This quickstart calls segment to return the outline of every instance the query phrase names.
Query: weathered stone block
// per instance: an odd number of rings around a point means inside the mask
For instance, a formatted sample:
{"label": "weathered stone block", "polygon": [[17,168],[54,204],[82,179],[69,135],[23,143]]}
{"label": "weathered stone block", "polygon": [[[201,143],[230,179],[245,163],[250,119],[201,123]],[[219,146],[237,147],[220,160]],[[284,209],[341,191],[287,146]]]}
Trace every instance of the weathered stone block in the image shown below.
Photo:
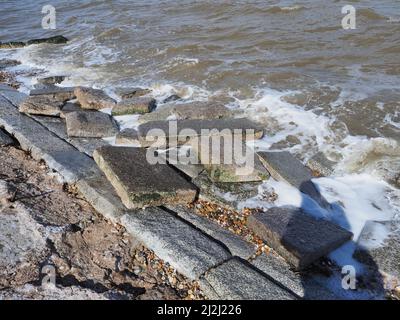
{"label": "weathered stone block", "polygon": [[[217,119],[215,120],[188,120],[166,121],[153,121],[142,124],[138,127],[139,138],[142,146],[149,146],[153,145],[154,141],[169,143],[180,145],[188,142],[188,140],[202,136],[212,136],[216,138],[227,136],[238,136],[252,140],[261,138],[264,134],[264,130],[248,119]],[[246,135],[246,132],[253,133]]]}
{"label": "weathered stone block", "polygon": [[65,118],[66,116],[66,114],[77,111],[82,111],[81,107],[78,104],[70,102],[66,102],[62,108],[60,115],[61,118]]}
{"label": "weathered stone block", "polygon": [[[396,279],[400,286],[400,221],[367,221],[361,233],[357,242],[357,248],[354,254],[356,259],[370,267],[374,271],[379,271]],[[385,239],[384,235],[388,235]]]}
{"label": "weathered stone block", "polygon": [[238,300],[293,300],[297,298],[288,291],[284,289],[271,280],[256,271],[245,262],[238,259],[234,258],[207,272],[201,280],[200,284],[202,289],[210,299]]}
{"label": "weathered stone block", "polygon": [[271,247],[297,269],[303,269],[319,258],[324,256],[339,247],[352,238],[352,233],[331,222],[313,217],[296,208],[288,207],[281,207],[279,208],[272,208],[265,212],[255,214],[250,216],[247,223],[249,227]]}
{"label": "weathered stone block", "polygon": [[113,186],[127,208],[132,209],[141,208],[149,206],[158,206],[166,204],[186,204],[192,202],[195,198],[197,191],[194,185],[188,182],[169,166],[165,164],[150,164],[146,155],[148,150],[140,148],[118,147],[107,146],[97,149],[94,154],[94,158],[100,168],[105,174]]}
{"label": "weathered stone block", "polygon": [[325,157],[325,155],[321,152],[319,152],[310,159],[307,163],[307,167],[311,169],[313,173],[314,176],[320,176],[318,177],[324,176],[326,177],[331,175],[333,173],[333,169],[335,164],[335,162],[331,161]]}
{"label": "weathered stone block", "polygon": [[115,144],[120,145],[131,145],[129,144],[139,145],[139,139],[137,131],[134,129],[125,129],[123,130],[117,134],[115,142]]}
{"label": "weathered stone block", "polygon": [[117,126],[112,117],[107,114],[101,112],[91,111],[81,111],[75,112],[67,113],[65,117],[66,121],[67,131],[69,137],[85,137],[94,138],[105,137],[109,137],[113,136],[117,134],[118,130]]}
{"label": "weathered stone block", "polygon": [[139,97],[146,95],[151,93],[152,91],[151,89],[141,88],[119,88],[116,90],[116,94],[122,99],[127,99]]}
{"label": "weathered stone block", "polygon": [[168,209],[176,213],[183,219],[187,221],[214,239],[218,240],[221,243],[227,247],[232,255],[237,256],[246,260],[253,256],[256,252],[255,245],[248,242],[231,232],[218,225],[218,224],[205,217],[203,217],[195,213],[194,210],[184,206],[167,206]]}
{"label": "weathered stone block", "polygon": [[244,182],[254,182],[267,180],[269,176],[268,172],[261,162],[259,158],[251,148],[247,147],[244,141],[232,141],[224,139],[221,139],[220,143],[214,143],[212,136],[208,139],[203,139],[198,143],[193,144],[193,147],[198,159],[208,172],[210,177],[213,182],[229,183]]}
{"label": "weathered stone block", "polygon": [[303,193],[308,195],[321,205],[323,207],[327,208],[330,206],[320,193],[316,186],[310,180],[314,178],[310,170],[304,166],[301,162],[288,152],[258,152],[261,161],[274,179],[281,181],[285,181],[298,189]]}
{"label": "weathered stone block", "polygon": [[57,87],[52,85],[45,88],[39,89],[35,89],[30,91],[30,96],[41,96],[54,100],[64,102],[68,100],[71,100],[75,98],[74,89],[75,88],[67,87]]}
{"label": "weathered stone block", "polygon": [[177,104],[172,110],[172,114],[176,115],[176,119],[201,119],[205,120],[212,119],[228,118],[233,116],[231,111],[223,105],[209,102],[197,102],[193,103]]}
{"label": "weathered stone block", "polygon": [[37,80],[39,84],[50,85],[52,85],[59,84],[65,80],[65,76],[50,76],[48,77],[38,78]]}
{"label": "weathered stone block", "polygon": [[156,107],[156,100],[152,98],[140,97],[136,98],[124,99],[112,108],[112,115],[117,116],[121,115],[138,114],[142,114],[152,112]]}
{"label": "weathered stone block", "polygon": [[56,116],[60,116],[62,107],[64,103],[59,101],[54,100],[46,96],[32,96],[25,99],[19,107],[19,112],[36,115]]}
{"label": "weathered stone block", "polygon": [[109,108],[113,108],[116,104],[116,101],[107,95],[104,91],[96,89],[89,88],[83,87],[77,87],[74,92],[78,101],[83,109],[90,109],[97,110]]}
{"label": "weathered stone block", "polygon": [[122,224],[126,227],[127,231],[135,238],[157,254],[162,259],[168,262],[182,274],[193,280],[197,279],[205,272],[211,268],[221,263],[230,257],[229,253],[221,246],[202,233],[171,214],[158,208],[150,208],[143,211],[134,212],[124,215],[121,219]]}

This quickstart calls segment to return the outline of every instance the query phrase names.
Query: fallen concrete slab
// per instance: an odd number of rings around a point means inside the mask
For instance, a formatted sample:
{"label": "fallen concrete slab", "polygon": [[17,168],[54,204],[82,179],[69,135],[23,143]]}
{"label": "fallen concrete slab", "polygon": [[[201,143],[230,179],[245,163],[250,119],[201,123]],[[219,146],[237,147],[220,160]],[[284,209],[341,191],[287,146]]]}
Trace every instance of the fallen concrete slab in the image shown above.
{"label": "fallen concrete slab", "polygon": [[140,123],[144,123],[152,121],[163,121],[171,119],[169,118],[183,120],[187,119],[198,120],[220,119],[233,117],[233,113],[231,110],[220,104],[216,104],[208,102],[195,102],[191,103],[176,104],[170,103],[161,107],[160,107],[153,112],[140,116],[138,120]]}
{"label": "fallen concrete slab", "polygon": [[305,213],[301,209],[290,207],[272,208],[265,212],[258,213],[249,217],[247,223],[250,229],[254,232],[268,244],[272,248],[298,270],[303,269],[319,258],[326,255],[348,241],[352,239],[352,233],[331,222],[324,220],[315,218]]}
{"label": "fallen concrete slab", "polygon": [[315,176],[322,177],[322,176],[326,177],[332,175],[334,168],[335,164],[336,163],[327,159],[326,156],[321,152],[316,153],[312,158],[307,161],[307,166],[312,172],[313,176]]}
{"label": "fallen concrete slab", "polygon": [[82,111],[82,109],[79,104],[74,103],[70,102],[66,102],[68,103],[65,103],[61,110],[60,117],[65,119],[66,114],[77,111]]}
{"label": "fallen concrete slab", "polygon": [[72,87],[58,87],[51,85],[45,88],[30,90],[30,96],[41,96],[50,99],[63,102],[74,99],[75,97],[74,88]]}
{"label": "fallen concrete slab", "polygon": [[127,208],[132,209],[169,204],[186,204],[191,202],[195,199],[197,191],[194,185],[187,181],[174,170],[166,164],[150,164],[147,158],[147,150],[141,148],[119,147],[106,146],[100,148],[95,151],[94,156],[95,161],[114,187],[117,193]]}
{"label": "fallen concrete slab", "polygon": [[138,134],[136,130],[134,129],[124,129],[117,134],[115,142],[116,145],[129,145],[133,144],[134,145],[138,145],[140,144]]}
{"label": "fallen concrete slab", "polygon": [[134,114],[143,114],[151,112],[156,108],[156,100],[152,98],[140,97],[125,99],[121,101],[114,106],[112,110],[112,115],[116,116]]}
{"label": "fallen concrete slab", "polygon": [[[359,237],[354,255],[356,259],[365,264],[373,271],[378,271],[383,274],[397,280],[397,285],[400,285],[400,221],[367,221]],[[382,238],[382,235],[387,235],[387,238]]]}
{"label": "fallen concrete slab", "polygon": [[234,258],[207,272],[202,278],[200,282],[201,287],[208,297],[212,299],[243,300],[296,300],[295,296],[271,280],[263,276],[245,262],[238,259]]}
{"label": "fallen concrete slab", "polygon": [[178,219],[172,214],[158,208],[150,208],[144,211],[133,212],[125,215],[121,219],[122,223],[131,234],[140,242],[152,250],[156,252],[158,256],[168,262],[182,274],[193,280],[197,279],[209,269],[221,263],[231,256],[224,248],[204,234],[187,224],[183,221]]}
{"label": "fallen concrete slab", "polygon": [[50,85],[52,85],[59,84],[65,80],[65,76],[52,76],[48,77],[38,78],[37,80],[39,84]]}
{"label": "fallen concrete slab", "polygon": [[248,119],[243,118],[241,119],[235,119],[193,120],[161,121],[153,121],[142,124],[138,127],[139,138],[142,146],[147,147],[152,146],[156,140],[161,144],[173,144],[178,145],[187,143],[190,139],[202,136],[224,137],[225,136],[239,136],[245,139],[251,140],[263,138],[264,129]]}
{"label": "fallen concrete slab", "polygon": [[245,141],[236,141],[235,143],[229,139],[221,139],[219,144],[213,142],[213,137],[209,137],[208,139],[201,139],[200,143],[193,143],[193,149],[197,156],[199,161],[206,169],[209,174],[210,178],[213,182],[229,183],[246,182],[254,182],[266,180],[269,178],[269,173],[261,162],[259,158],[251,148],[247,147]]}
{"label": "fallen concrete slab", "polygon": [[55,116],[57,117],[61,115],[61,110],[64,104],[64,103],[50,98],[47,96],[43,96],[37,95],[39,96],[33,96],[29,97],[20,104],[19,111],[23,113],[35,115]]}
{"label": "fallen concrete slab", "polygon": [[244,240],[235,234],[223,228],[216,223],[207,218],[201,216],[195,213],[193,209],[185,206],[167,206],[168,209],[178,214],[180,217],[189,222],[197,228],[214,239],[219,241],[228,248],[230,252],[233,256],[237,256],[246,260],[251,258],[256,252],[256,246]]}
{"label": "fallen concrete slab", "polygon": [[78,101],[83,109],[90,109],[97,110],[109,108],[113,108],[116,104],[116,101],[107,95],[104,91],[97,89],[82,87],[77,87],[74,92]]}
{"label": "fallen concrete slab", "polygon": [[128,99],[138,97],[140,97],[151,93],[152,91],[151,89],[141,88],[137,87],[139,88],[117,88],[116,90],[116,94],[122,99]]}
{"label": "fallen concrete slab", "polygon": [[317,202],[322,207],[326,208],[330,207],[329,203],[325,200],[311,180],[314,178],[311,171],[307,168],[289,152],[283,151],[285,152],[258,152],[261,161],[274,179],[280,181],[284,181],[297,188],[303,193],[308,195]]}
{"label": "fallen concrete slab", "polygon": [[91,111],[79,111],[77,112],[72,112],[65,115],[67,129],[67,133],[69,137],[82,137],[91,138],[110,137],[115,135],[118,133],[118,129],[117,125],[110,115],[101,112]]}

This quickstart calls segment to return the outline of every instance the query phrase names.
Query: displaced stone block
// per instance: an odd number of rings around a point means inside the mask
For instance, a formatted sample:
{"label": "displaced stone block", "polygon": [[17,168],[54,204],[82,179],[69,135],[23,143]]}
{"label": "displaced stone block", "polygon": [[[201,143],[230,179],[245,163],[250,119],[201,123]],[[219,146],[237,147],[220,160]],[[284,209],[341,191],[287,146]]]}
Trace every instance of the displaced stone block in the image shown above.
{"label": "displaced stone block", "polygon": [[123,130],[117,134],[115,142],[115,144],[120,145],[131,145],[129,144],[139,145],[139,139],[137,131],[134,129],[125,129]]}
{"label": "displaced stone block", "polygon": [[372,271],[378,271],[393,278],[397,279],[398,285],[400,285],[400,221],[367,221],[361,233],[357,242],[357,249],[355,250],[354,257],[361,262],[369,266]]}
{"label": "displaced stone block", "polygon": [[113,107],[112,111],[112,115],[117,116],[121,115],[138,114],[142,114],[152,112],[156,107],[156,100],[152,98],[139,97],[137,98],[132,98],[123,100]]}
{"label": "displaced stone block", "polygon": [[291,269],[290,265],[285,262],[281,257],[276,256],[272,253],[267,254],[262,254],[252,261],[251,264],[274,280],[282,285],[301,299],[312,300],[336,300],[340,298],[326,288],[322,286],[312,278],[312,275],[296,272]]}
{"label": "displaced stone block", "polygon": [[67,87],[57,87],[52,85],[45,88],[39,89],[35,89],[30,91],[30,96],[42,96],[47,98],[50,99],[63,102],[74,99],[75,98],[74,89],[75,88]]}
{"label": "displaced stone block", "polygon": [[335,162],[331,161],[325,157],[325,155],[321,152],[319,152],[311,158],[307,163],[307,167],[311,169],[313,174],[313,176],[322,177],[326,177],[332,175]]}
{"label": "displaced stone block", "polygon": [[50,77],[38,78],[37,80],[39,84],[48,85],[52,85],[59,84],[65,80],[65,76],[48,76]]}
{"label": "displaced stone block", "polygon": [[69,137],[83,137],[92,138],[109,137],[113,136],[117,134],[118,130],[117,126],[112,117],[107,114],[101,112],[91,111],[81,111],[68,113],[65,116],[67,128],[67,133]]}
{"label": "displaced stone block", "polygon": [[183,219],[187,221],[214,239],[218,240],[221,243],[227,247],[232,255],[237,256],[246,260],[252,257],[256,252],[255,245],[248,242],[244,240],[235,234],[225,229],[209,219],[201,216],[195,213],[194,210],[184,206],[167,206],[168,209],[176,213]]}
{"label": "displaced stone block", "polygon": [[[152,146],[155,141],[161,144],[173,144],[177,145],[186,144],[189,140],[203,136],[207,137],[212,136],[216,138],[221,137],[226,137],[239,136],[243,139],[253,140],[262,138],[264,131],[263,129],[248,119],[242,118],[244,119],[226,119],[204,120],[193,120],[161,121],[153,121],[141,124],[138,129],[139,137],[142,147]],[[246,132],[253,133],[247,135]]]}
{"label": "displaced stone block", "polygon": [[174,94],[170,96],[163,100],[163,102],[164,104],[180,100],[183,99],[178,95]]}
{"label": "displaced stone block", "polygon": [[142,148],[116,147],[108,146],[97,149],[94,154],[94,158],[99,167],[105,174],[113,186],[127,208],[132,209],[170,204],[185,204],[190,203],[195,199],[197,191],[195,187],[170,167],[166,164],[150,164],[147,158],[147,150]]}
{"label": "displaced stone block", "polygon": [[315,218],[305,213],[300,209],[289,207],[282,207],[278,208],[272,208],[265,212],[258,213],[249,217],[247,223],[250,229],[254,232],[279,254],[297,269],[303,269],[319,258],[324,256],[336,249],[352,238],[352,233],[331,222],[324,220]]}
{"label": "displaced stone block", "polygon": [[70,102],[66,102],[62,108],[60,115],[61,118],[65,118],[66,116],[66,114],[77,111],[82,111],[81,107],[78,104]]}
{"label": "displaced stone block", "polygon": [[139,118],[139,123],[144,123],[152,121],[160,121],[170,119],[170,118],[182,120],[188,119],[197,120],[204,120],[217,119],[228,118],[233,117],[233,112],[221,104],[216,104],[209,102],[192,102],[194,103],[174,104],[169,104],[161,107],[154,112],[149,114],[143,115]]}
{"label": "displaced stone block", "polygon": [[64,44],[68,42],[68,39],[65,37],[61,35],[57,35],[52,37],[35,39],[29,40],[27,43],[27,45],[38,44],[46,43],[51,44]]}
{"label": "displaced stone block", "polygon": [[200,284],[202,289],[208,297],[212,299],[237,300],[296,300],[295,296],[255,270],[245,262],[238,259],[234,258],[207,272],[202,278]]}
{"label": "displaced stone block", "polygon": [[129,99],[143,96],[151,93],[152,91],[151,89],[141,88],[119,88],[116,90],[116,94],[122,99]]}
{"label": "displaced stone block", "polygon": [[121,222],[132,236],[137,240],[156,253],[158,257],[166,261],[180,273],[193,280],[197,279],[210,268],[214,267],[230,257],[230,254],[221,246],[210,238],[173,215],[165,211],[158,208],[150,208],[145,210],[130,213],[125,215],[121,218]]}
{"label": "displaced stone block", "polygon": [[11,137],[2,129],[0,129],[0,147],[2,147],[12,145],[15,143],[12,137]]}
{"label": "displaced stone block", "polygon": [[62,107],[64,103],[59,101],[54,100],[46,96],[31,96],[26,99],[19,107],[19,112],[36,115],[56,116],[60,116]]}
{"label": "displaced stone block", "polygon": [[325,208],[329,208],[330,206],[320,193],[315,185],[310,180],[314,178],[310,170],[303,165],[299,160],[294,157],[291,153],[285,151],[283,152],[258,152],[261,161],[274,179],[280,181],[284,181],[297,188],[303,193],[308,195]]}
{"label": "displaced stone block", "polygon": [[78,101],[83,109],[90,109],[97,110],[109,108],[113,108],[116,104],[116,101],[110,97],[102,90],[83,87],[77,87],[74,92]]}
{"label": "displaced stone block", "polygon": [[212,142],[213,138],[211,137],[208,139],[204,139],[199,143],[195,143],[193,147],[198,158],[201,163],[207,170],[212,181],[215,182],[227,183],[248,182],[253,182],[267,180],[269,176],[268,172],[261,162],[259,158],[251,148],[247,147],[245,142],[241,141],[235,142],[223,139],[222,138],[219,145]]}

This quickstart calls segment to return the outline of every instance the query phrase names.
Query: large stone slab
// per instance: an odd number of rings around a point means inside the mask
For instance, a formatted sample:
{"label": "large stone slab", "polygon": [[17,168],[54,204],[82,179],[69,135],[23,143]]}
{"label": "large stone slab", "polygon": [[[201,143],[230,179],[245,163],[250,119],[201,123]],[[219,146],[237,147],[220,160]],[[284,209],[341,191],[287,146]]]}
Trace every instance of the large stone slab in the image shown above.
{"label": "large stone slab", "polygon": [[79,104],[74,103],[70,102],[66,102],[68,103],[65,103],[61,110],[60,117],[65,119],[66,114],[77,111],[82,111],[82,109]]}
{"label": "large stone slab", "polygon": [[116,101],[110,97],[102,90],[90,88],[82,87],[77,87],[74,92],[78,101],[83,109],[90,109],[97,110],[109,108],[113,108],[116,104]]}
{"label": "large stone slab", "polygon": [[118,129],[117,125],[110,115],[105,113],[94,111],[79,111],[77,112],[72,112],[65,115],[68,137],[82,137],[91,138],[110,137],[115,135],[118,133]]}
{"label": "large stone slab", "polygon": [[9,86],[0,84],[0,96],[4,97],[5,99],[18,108],[21,103],[28,98],[28,95],[18,91],[15,89]]}
{"label": "large stone slab", "polygon": [[52,85],[59,84],[65,80],[65,76],[50,76],[48,77],[38,78],[37,80],[39,84],[48,85]]}
{"label": "large stone slab", "polygon": [[201,287],[208,297],[212,299],[237,300],[294,300],[297,298],[288,291],[261,274],[251,267],[245,262],[238,259],[234,258],[207,272],[200,282]]}
{"label": "large stone slab", "polygon": [[231,139],[221,139],[220,143],[213,143],[213,137],[209,137],[193,144],[193,148],[200,163],[205,167],[208,172],[210,177],[213,182],[227,183],[248,182],[254,182],[266,180],[270,177],[268,172],[261,162],[259,158],[251,148],[246,146],[246,142],[240,140],[235,142]]}
{"label": "large stone slab", "polygon": [[93,169],[97,169],[96,165],[92,159],[80,152],[68,143],[53,134],[43,126],[33,119],[19,112],[16,106],[12,105],[9,101],[0,96],[0,125],[8,132],[13,135],[20,145],[23,150],[30,151],[33,158],[46,161],[49,167],[60,173],[68,183],[72,183],[82,178],[93,174]]}
{"label": "large stone slab", "polygon": [[[153,121],[142,124],[138,127],[139,138],[142,146],[152,146],[155,140],[162,144],[163,142],[173,144],[185,144],[188,140],[202,136],[224,137],[225,136],[238,136],[252,140],[261,138],[265,132],[260,126],[247,119],[243,118],[241,119],[227,119],[205,120],[188,120],[166,121]],[[247,131],[249,134],[245,135]]]}
{"label": "large stone slab", "polygon": [[154,251],[161,258],[168,262],[182,274],[193,280],[197,279],[209,269],[221,263],[230,257],[229,253],[221,246],[202,233],[168,212],[157,208],[150,208],[144,211],[133,212],[122,217],[121,221],[131,235],[150,249]]}
{"label": "large stone slab", "polygon": [[326,255],[348,241],[352,239],[352,233],[331,222],[313,217],[296,208],[290,207],[280,207],[278,208],[272,208],[265,212],[258,213],[250,216],[247,223],[250,229],[254,232],[261,238],[271,247],[297,269],[303,269],[319,258]]}
{"label": "large stone slab", "polygon": [[64,103],[50,98],[47,96],[42,96],[33,96],[29,97],[20,104],[19,109],[20,112],[35,115],[58,116],[60,116],[62,107]]}
{"label": "large stone slab", "polygon": [[143,115],[139,118],[139,122],[143,123],[151,121],[161,121],[166,120],[170,118],[183,120],[188,119],[206,120],[213,119],[231,118],[234,115],[232,111],[221,104],[217,104],[209,102],[191,102],[193,103],[172,104],[172,103],[162,106],[152,113]]}
{"label": "large stone slab", "polygon": [[52,85],[45,88],[31,90],[30,92],[30,96],[41,96],[46,97],[53,100],[64,102],[68,100],[71,100],[75,98],[74,89],[76,88],[70,87],[57,87]]}
{"label": "large stone slab", "polygon": [[86,154],[92,158],[94,150],[102,146],[109,145],[108,142],[101,138],[88,138],[68,137],[67,130],[65,120],[60,118],[52,117],[36,116],[32,116],[35,120],[41,124],[57,136],[69,143],[81,152]]}
{"label": "large stone slab", "polygon": [[21,48],[27,45],[23,42],[11,41],[12,42],[8,42],[2,43],[0,41],[0,49],[8,49]]}
{"label": "large stone slab", "polygon": [[107,177],[116,190],[125,206],[130,209],[141,208],[149,206],[158,206],[166,204],[186,204],[192,202],[195,198],[197,191],[195,187],[170,167],[166,164],[150,164],[146,156],[147,152],[144,148],[116,147],[108,146],[97,149],[94,154],[94,158],[98,165]]}
{"label": "large stone slab", "polygon": [[309,169],[304,166],[301,162],[288,152],[284,151],[285,152],[258,152],[261,161],[274,179],[281,181],[285,181],[298,189],[303,193],[308,195],[316,201],[320,206],[327,208],[330,206],[320,193],[316,186],[311,181],[314,177]]}
{"label": "large stone slab", "polygon": [[307,167],[311,169],[312,171],[313,176],[320,176],[318,177],[324,176],[326,177],[332,175],[332,174],[334,170],[335,162],[331,161],[328,159],[326,157],[322,152],[319,152],[312,157],[312,158],[307,161]]}
{"label": "large stone slab", "polygon": [[14,141],[4,130],[0,128],[0,147],[12,145],[14,144]]}
{"label": "large stone slab", "polygon": [[378,271],[393,278],[397,279],[397,285],[400,285],[400,221],[367,221],[361,233],[357,242],[357,248],[354,254],[356,259],[370,267],[374,271]]}
{"label": "large stone slab", "polygon": [[115,144],[120,145],[138,145],[140,144],[138,134],[136,130],[134,129],[124,129],[118,133],[116,137]]}
{"label": "large stone slab", "polygon": [[156,100],[152,98],[142,97],[138,97],[136,98],[124,99],[115,105],[112,110],[112,115],[116,116],[134,114],[142,114],[152,112],[156,107]]}
{"label": "large stone slab", "polygon": [[231,232],[218,225],[218,224],[205,217],[203,217],[195,213],[194,210],[184,206],[167,206],[168,209],[176,213],[183,219],[187,221],[214,239],[218,241],[227,247],[232,255],[237,256],[246,260],[252,257],[256,252],[255,245],[248,242]]}
{"label": "large stone slab", "polygon": [[129,99],[143,96],[151,93],[153,91],[150,89],[142,88],[136,87],[138,88],[117,88],[116,90],[116,94],[122,99]]}
{"label": "large stone slab", "polygon": [[317,281],[312,278],[312,275],[293,271],[290,266],[281,258],[276,256],[272,253],[267,254],[263,254],[259,256],[250,263],[255,266],[255,267],[279,283],[300,298],[308,300],[336,300],[340,298],[326,288],[320,285]]}

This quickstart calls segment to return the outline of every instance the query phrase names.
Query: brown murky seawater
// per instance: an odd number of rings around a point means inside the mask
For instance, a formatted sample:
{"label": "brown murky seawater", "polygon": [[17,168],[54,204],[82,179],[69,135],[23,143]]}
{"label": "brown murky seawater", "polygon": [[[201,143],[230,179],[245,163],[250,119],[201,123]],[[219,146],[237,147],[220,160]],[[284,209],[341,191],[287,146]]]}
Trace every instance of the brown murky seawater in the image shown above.
{"label": "brown murky seawater", "polygon": [[65,46],[32,46],[13,53],[27,67],[39,69],[50,74],[69,74],[69,84],[89,84],[111,90],[117,86],[152,86],[158,98],[176,92],[192,100],[209,99],[220,100],[232,107],[246,108],[249,116],[266,123],[272,133],[259,147],[288,149],[306,159],[321,150],[334,161],[346,160],[342,168],[346,172],[370,172],[380,166],[385,168],[378,175],[390,171],[392,176],[400,170],[400,76],[400,5],[398,0],[378,0],[350,1],[356,8],[356,30],[342,29],[342,7],[349,3],[345,1],[240,1],[167,1],[155,0],[123,1],[52,1],[57,13],[57,30],[45,30],[41,28],[42,6],[50,3],[42,0],[31,2],[19,0],[0,2],[0,41],[18,40],[62,34],[70,38],[71,42]]}

